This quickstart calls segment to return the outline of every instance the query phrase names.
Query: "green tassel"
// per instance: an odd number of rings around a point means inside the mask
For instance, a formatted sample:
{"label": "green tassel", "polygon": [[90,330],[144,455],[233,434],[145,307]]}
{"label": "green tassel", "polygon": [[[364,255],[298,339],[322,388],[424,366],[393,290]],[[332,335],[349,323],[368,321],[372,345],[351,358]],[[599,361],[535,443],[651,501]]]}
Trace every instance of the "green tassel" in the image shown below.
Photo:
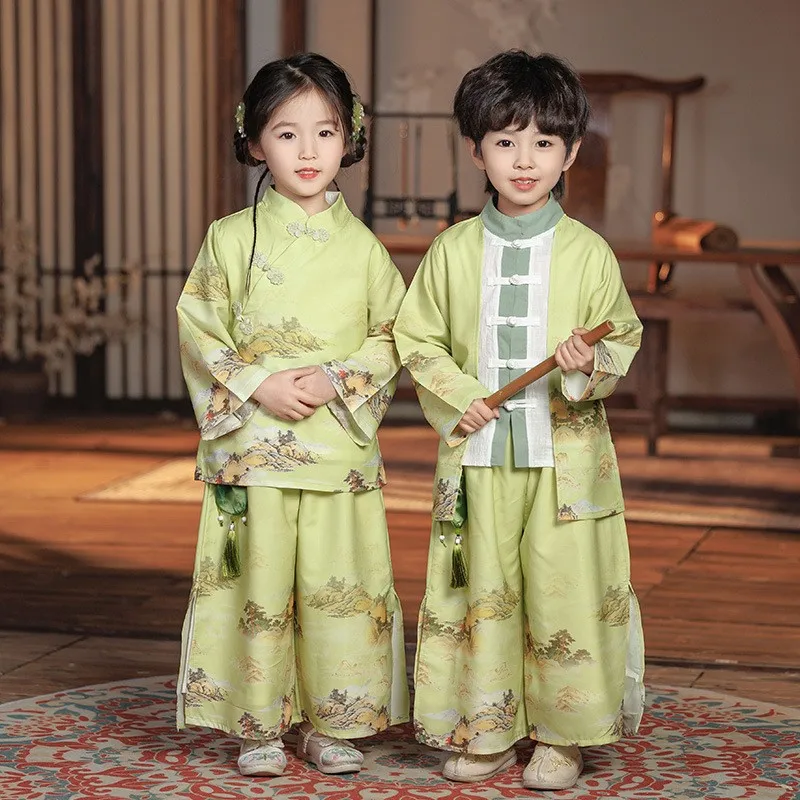
{"label": "green tassel", "polygon": [[461,544],[462,538],[460,533],[456,533],[452,551],[451,589],[463,588],[468,585],[468,570],[466,560]]}
{"label": "green tassel", "polygon": [[214,488],[216,505],[219,513],[218,518],[220,525],[224,524],[224,515],[228,516],[228,529],[223,554],[221,568],[221,574],[224,579],[238,578],[241,574],[241,558],[239,544],[238,525],[240,519],[243,524],[247,524],[247,492],[245,487],[216,484]]}
{"label": "green tassel", "polygon": [[238,538],[235,522],[231,521],[228,530],[223,555],[221,573],[224,579],[238,578],[241,574],[241,562]]}

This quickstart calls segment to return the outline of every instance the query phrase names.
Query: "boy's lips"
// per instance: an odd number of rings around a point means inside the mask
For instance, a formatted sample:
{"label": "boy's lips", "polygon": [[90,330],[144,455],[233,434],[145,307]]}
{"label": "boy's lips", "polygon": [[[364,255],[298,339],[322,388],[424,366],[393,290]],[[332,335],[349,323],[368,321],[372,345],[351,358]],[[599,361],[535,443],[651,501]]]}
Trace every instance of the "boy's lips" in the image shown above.
{"label": "boy's lips", "polygon": [[515,186],[518,189],[523,191],[531,189],[537,184],[538,180],[531,178],[519,178],[515,179],[510,180]]}

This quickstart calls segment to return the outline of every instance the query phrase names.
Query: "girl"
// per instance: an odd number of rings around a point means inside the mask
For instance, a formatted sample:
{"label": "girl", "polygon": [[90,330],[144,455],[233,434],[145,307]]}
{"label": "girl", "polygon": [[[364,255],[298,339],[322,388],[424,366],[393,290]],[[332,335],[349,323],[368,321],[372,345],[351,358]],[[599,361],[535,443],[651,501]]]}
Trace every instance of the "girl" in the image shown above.
{"label": "girl", "polygon": [[287,765],[281,737],[293,723],[300,723],[296,754],[326,773],[358,772],[364,757],[345,737],[366,737],[409,718],[401,610],[393,585],[383,498],[384,469],[375,434],[394,392],[399,365],[391,331],[405,286],[384,248],[347,207],[340,193],[326,191],[339,170],[362,159],[366,144],[362,107],[342,69],[321,55],[303,54],[268,63],[256,74],[237,110],[234,143],[238,161],[263,167],[273,183],[252,207],[211,224],[177,307],[183,371],[201,432],[196,478],[205,482],[192,592],[184,627],[178,695],[178,728],[193,724],[223,730],[241,739],[238,767],[244,775],[281,775]]}

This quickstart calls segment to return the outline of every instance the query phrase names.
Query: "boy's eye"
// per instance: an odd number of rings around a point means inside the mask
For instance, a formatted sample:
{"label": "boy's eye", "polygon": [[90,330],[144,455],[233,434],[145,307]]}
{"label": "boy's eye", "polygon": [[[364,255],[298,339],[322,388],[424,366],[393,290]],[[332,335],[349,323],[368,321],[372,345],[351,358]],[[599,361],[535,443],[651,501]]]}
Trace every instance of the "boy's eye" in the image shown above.
{"label": "boy's eye", "polygon": [[548,140],[539,140],[536,144],[537,147],[542,148],[548,148],[552,146],[552,142]]}
{"label": "boy's eye", "polygon": [[508,148],[513,146],[513,142],[510,140],[506,139],[502,139],[497,142],[498,147]]}

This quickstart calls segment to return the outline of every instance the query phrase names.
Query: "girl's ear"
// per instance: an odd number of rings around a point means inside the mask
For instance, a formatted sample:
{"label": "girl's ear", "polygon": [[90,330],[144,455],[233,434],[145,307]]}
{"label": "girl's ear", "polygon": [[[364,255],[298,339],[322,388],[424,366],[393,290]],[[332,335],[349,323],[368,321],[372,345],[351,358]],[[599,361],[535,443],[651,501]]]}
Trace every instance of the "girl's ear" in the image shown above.
{"label": "girl's ear", "polygon": [[254,142],[249,139],[247,145],[250,155],[257,161],[266,162],[266,158],[263,149],[258,141]]}
{"label": "girl's ear", "polygon": [[481,170],[485,171],[485,164],[481,154],[480,145],[473,140],[467,137],[464,140],[471,158],[477,167]]}
{"label": "girl's ear", "polygon": [[582,140],[580,139],[574,143],[571,149],[569,154],[566,159],[564,164],[563,171],[567,171],[571,167],[574,162],[576,158],[582,142]]}

